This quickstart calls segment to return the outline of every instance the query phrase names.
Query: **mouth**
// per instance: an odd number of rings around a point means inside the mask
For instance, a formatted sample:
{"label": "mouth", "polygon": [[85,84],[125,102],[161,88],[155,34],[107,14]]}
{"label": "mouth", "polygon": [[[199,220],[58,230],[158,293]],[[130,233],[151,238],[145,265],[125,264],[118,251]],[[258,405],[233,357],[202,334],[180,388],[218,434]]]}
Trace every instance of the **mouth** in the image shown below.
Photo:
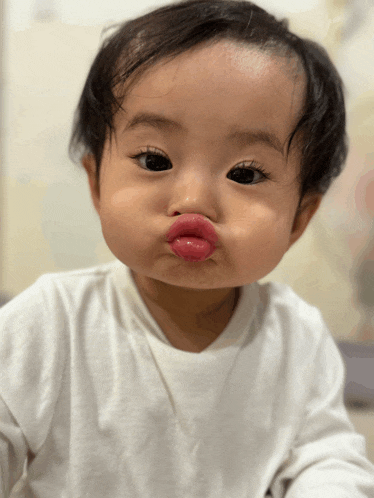
{"label": "mouth", "polygon": [[195,214],[186,214],[179,217],[175,223],[171,227],[167,235],[167,240],[173,252],[179,257],[187,261],[194,262],[203,261],[210,257],[215,252],[218,237],[212,224],[201,215]]}

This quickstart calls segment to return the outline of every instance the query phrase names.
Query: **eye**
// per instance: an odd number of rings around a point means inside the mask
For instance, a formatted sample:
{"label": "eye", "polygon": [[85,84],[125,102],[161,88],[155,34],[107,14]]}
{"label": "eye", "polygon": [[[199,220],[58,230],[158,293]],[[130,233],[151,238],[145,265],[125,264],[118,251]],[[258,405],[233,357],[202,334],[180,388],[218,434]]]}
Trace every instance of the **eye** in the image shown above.
{"label": "eye", "polygon": [[227,176],[230,180],[243,184],[254,184],[258,183],[269,177],[264,172],[261,168],[252,166],[237,166],[229,172]]}
{"label": "eye", "polygon": [[150,171],[163,171],[168,170],[172,168],[172,164],[168,158],[162,153],[160,151],[147,148],[147,150],[143,152],[131,157],[137,161],[143,169]]}

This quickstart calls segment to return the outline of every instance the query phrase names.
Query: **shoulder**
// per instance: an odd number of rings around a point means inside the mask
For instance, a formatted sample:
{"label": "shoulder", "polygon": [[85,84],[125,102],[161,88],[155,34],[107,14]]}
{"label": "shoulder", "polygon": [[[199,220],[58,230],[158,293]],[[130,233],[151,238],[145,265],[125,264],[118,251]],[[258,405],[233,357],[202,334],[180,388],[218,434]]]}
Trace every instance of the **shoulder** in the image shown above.
{"label": "shoulder", "polygon": [[[93,303],[92,295],[105,292],[107,278],[112,272],[113,263],[90,268],[65,272],[48,273],[38,278],[35,283],[15,297],[0,309],[0,394],[28,437],[36,445],[42,430],[34,432],[35,427],[47,427],[58,395],[66,366],[68,363],[72,329],[81,334],[82,328],[79,323],[79,317],[83,314],[89,317],[100,298]],[[29,420],[37,421],[33,426]]]}
{"label": "shoulder", "polygon": [[80,300],[89,293],[102,290],[107,278],[112,272],[115,267],[117,262],[111,262],[109,263],[88,268],[61,272],[53,272],[42,275],[33,284],[11,300],[4,306],[0,309],[0,313],[2,328],[5,324],[28,323],[38,321],[38,324],[44,318],[50,318],[61,313],[64,308],[71,312],[71,305],[77,307]]}
{"label": "shoulder", "polygon": [[288,285],[276,282],[268,282],[264,284],[258,284],[258,291],[263,309],[269,313],[273,313],[277,315],[281,321],[297,320],[306,325],[311,324],[320,324],[322,320],[322,316],[321,313],[317,307],[309,303],[302,298]]}
{"label": "shoulder", "polygon": [[344,374],[344,365],[337,345],[318,308],[308,303],[294,292],[289,286],[272,282],[258,285],[260,308],[258,318],[264,338],[267,364],[272,364],[279,378],[287,388],[288,402],[294,406],[296,401],[301,406],[308,399],[312,400],[319,397],[323,391],[335,385],[337,390],[341,389],[342,381]]}
{"label": "shoulder", "polygon": [[54,288],[58,292],[63,293],[64,291],[74,293],[76,296],[90,288],[100,288],[100,284],[106,282],[108,276],[112,274],[114,269],[118,267],[118,261],[113,261],[108,263],[86,268],[60,272],[48,273],[41,276],[37,281],[35,285],[39,284],[39,287],[47,287]]}
{"label": "shoulder", "polygon": [[269,335],[276,335],[283,344],[294,349],[297,346],[303,349],[316,352],[324,341],[329,340],[331,336],[319,309],[298,296],[290,286],[275,282],[270,282],[263,284],[258,284],[259,302],[259,318],[262,324],[268,331]]}
{"label": "shoulder", "polygon": [[33,364],[40,364],[52,361],[54,356],[63,356],[64,345],[68,340],[69,331],[74,327],[81,315],[89,316],[91,311],[103,300],[101,295],[105,293],[107,277],[112,273],[113,263],[90,268],[70,271],[45,274],[38,278],[35,283],[15,297],[0,309],[0,355],[3,359],[2,366],[22,360],[26,360],[26,356],[37,360]]}
{"label": "shoulder", "polygon": [[46,349],[49,354],[66,340],[69,332],[73,328],[79,328],[78,322],[83,316],[86,318],[92,316],[92,312],[100,313],[100,309],[104,303],[111,280],[108,278],[112,272],[116,262],[110,263],[89,268],[70,271],[44,274],[37,279],[35,283],[15,297],[0,309],[0,332],[2,339],[0,345],[0,351],[3,356],[15,351],[39,352]]}
{"label": "shoulder", "polygon": [[87,314],[100,303],[110,281],[109,277],[116,265],[117,261],[89,268],[63,272],[58,272],[45,274],[38,278],[35,283],[15,297],[0,309],[0,331],[2,339],[0,346],[1,352],[4,356],[11,351],[26,351],[47,349],[51,353],[54,344],[61,344],[78,315],[83,313]]}

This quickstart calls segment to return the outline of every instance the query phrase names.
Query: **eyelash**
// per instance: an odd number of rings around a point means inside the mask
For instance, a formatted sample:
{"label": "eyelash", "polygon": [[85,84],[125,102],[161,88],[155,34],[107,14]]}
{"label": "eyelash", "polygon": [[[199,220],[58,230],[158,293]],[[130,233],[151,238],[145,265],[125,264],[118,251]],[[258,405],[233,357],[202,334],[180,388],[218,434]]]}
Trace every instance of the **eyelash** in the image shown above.
{"label": "eyelash", "polygon": [[[232,172],[239,170],[248,170],[256,172],[261,174],[262,178],[253,183],[246,183],[250,185],[260,183],[266,179],[270,179],[270,175],[258,164],[253,161],[250,161],[249,166],[244,162],[240,163],[229,171]],[[162,157],[168,161],[172,165],[171,161],[168,158],[164,153],[157,149],[150,146],[147,146],[139,153],[133,156],[129,156],[133,159],[136,160],[139,165],[141,157],[148,156],[157,156]],[[154,171],[148,169],[141,165],[139,166],[148,171]],[[164,169],[159,171],[165,171]],[[256,165],[255,167],[252,165]]]}

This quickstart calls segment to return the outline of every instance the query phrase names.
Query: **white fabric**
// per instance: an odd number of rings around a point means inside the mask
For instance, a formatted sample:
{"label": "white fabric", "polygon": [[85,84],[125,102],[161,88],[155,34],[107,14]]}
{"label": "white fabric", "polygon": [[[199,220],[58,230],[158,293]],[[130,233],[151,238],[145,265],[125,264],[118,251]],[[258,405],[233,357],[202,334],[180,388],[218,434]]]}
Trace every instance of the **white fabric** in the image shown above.
{"label": "white fabric", "polygon": [[13,492],[11,497],[66,498],[262,498],[268,494],[274,498],[374,498],[374,467],[366,460],[364,438],[354,432],[342,402],[344,371],[340,355],[317,310],[298,298],[289,287],[278,284],[252,284],[242,288],[238,305],[229,324],[217,340],[201,353],[185,352],[172,347],[142,301],[128,268],[117,261],[94,268],[46,275],[0,310],[0,497],[5,498],[20,478],[27,458],[28,476],[23,490]]}

